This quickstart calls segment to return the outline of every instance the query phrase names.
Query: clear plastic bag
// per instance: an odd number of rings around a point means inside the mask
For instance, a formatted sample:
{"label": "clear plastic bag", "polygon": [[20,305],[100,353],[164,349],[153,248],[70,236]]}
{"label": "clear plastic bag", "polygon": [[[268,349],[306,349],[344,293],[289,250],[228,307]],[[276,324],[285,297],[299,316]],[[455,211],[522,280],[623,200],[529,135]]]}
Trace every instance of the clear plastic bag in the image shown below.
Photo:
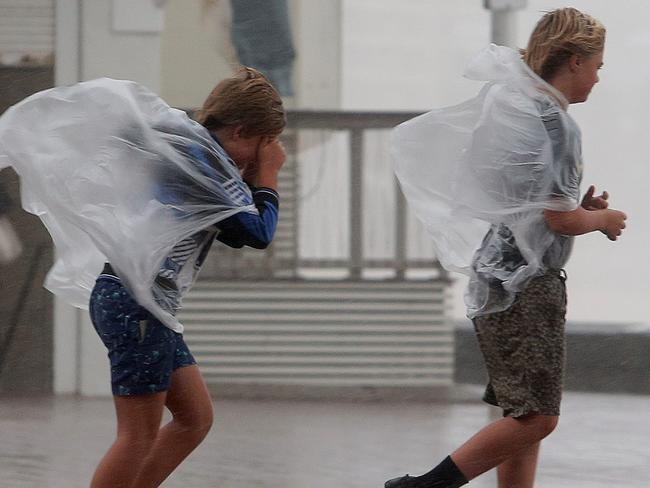
{"label": "clear plastic bag", "polygon": [[561,93],[533,73],[525,64],[518,53],[506,47],[491,45],[474,59],[465,73],[466,77],[487,82],[478,96],[459,105],[431,111],[402,124],[393,130],[391,147],[396,173],[409,204],[432,238],[438,260],[447,269],[468,275],[470,279],[466,300],[469,317],[507,309],[512,303],[516,293],[524,288],[530,278],[552,268],[563,267],[570,252],[571,239],[554,233],[544,224],[543,209],[570,211],[578,207],[582,167],[579,129],[566,111],[568,103]]}
{"label": "clear plastic bag", "polygon": [[[238,169],[205,128],[188,118],[184,112],[170,108],[160,98],[137,83],[105,78],[39,92],[10,108],[0,119],[0,169],[11,164],[20,176],[23,208],[40,217],[50,233],[56,247],[56,261],[46,280],[45,287],[76,307],[87,308],[91,290],[104,262],[110,262],[136,300],[169,327],[181,332],[183,328],[165,302],[165,294],[155,282],[161,263],[177,243],[233,214],[243,211],[256,212],[249,188],[242,180]],[[196,277],[195,273],[184,274],[182,288],[187,288]],[[203,163],[197,157],[197,151],[203,155]]]}

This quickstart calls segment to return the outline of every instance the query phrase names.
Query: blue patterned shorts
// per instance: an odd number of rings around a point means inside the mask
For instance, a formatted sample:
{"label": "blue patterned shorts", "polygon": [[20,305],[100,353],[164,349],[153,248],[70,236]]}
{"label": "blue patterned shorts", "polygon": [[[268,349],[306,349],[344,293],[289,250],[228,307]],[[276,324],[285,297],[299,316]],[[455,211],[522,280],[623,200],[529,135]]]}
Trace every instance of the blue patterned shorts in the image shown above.
{"label": "blue patterned shorts", "polygon": [[102,273],[97,280],[90,299],[90,316],[93,324],[103,343],[107,347],[111,370],[112,393],[117,396],[136,395],[165,391],[169,389],[172,372],[180,367],[197,364],[184,341],[182,335],[165,326],[134,300],[118,278]]}

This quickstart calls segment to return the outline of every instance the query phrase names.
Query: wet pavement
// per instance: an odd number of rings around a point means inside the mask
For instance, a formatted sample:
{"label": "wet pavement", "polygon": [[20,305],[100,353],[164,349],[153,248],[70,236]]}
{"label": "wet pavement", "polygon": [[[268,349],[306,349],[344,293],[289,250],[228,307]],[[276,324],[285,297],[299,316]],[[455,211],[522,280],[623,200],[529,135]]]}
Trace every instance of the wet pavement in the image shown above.
{"label": "wet pavement", "polygon": [[[256,401],[215,400],[216,424],[206,440],[162,487],[169,488],[217,487],[222,488],[381,488],[384,480],[407,471],[420,475],[488,421],[491,415],[487,407],[479,402],[435,403],[383,403]],[[0,488],[86,488],[95,466],[113,438],[114,414],[111,399],[81,399],[73,397],[49,397],[45,398],[0,399]],[[650,484],[650,396],[607,395],[584,393],[566,393],[560,427],[544,444],[536,488],[648,488]],[[473,488],[496,487],[491,473],[470,483]]]}

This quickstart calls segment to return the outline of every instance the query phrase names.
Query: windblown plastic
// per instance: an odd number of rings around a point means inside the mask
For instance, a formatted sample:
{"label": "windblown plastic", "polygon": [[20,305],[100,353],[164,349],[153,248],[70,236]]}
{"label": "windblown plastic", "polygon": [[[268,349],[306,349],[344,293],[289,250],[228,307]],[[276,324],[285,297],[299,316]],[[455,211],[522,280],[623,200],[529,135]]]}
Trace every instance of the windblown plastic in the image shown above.
{"label": "windblown plastic", "polygon": [[[136,300],[169,327],[181,332],[180,326],[155,279],[164,259],[179,241],[237,212],[255,210],[249,188],[242,180],[237,168],[204,127],[188,118],[184,112],[170,108],[156,95],[134,82],[99,79],[65,87],[58,87],[35,94],[9,109],[0,119],[0,169],[12,165],[20,177],[23,208],[40,217],[50,233],[56,247],[56,261],[46,279],[45,287],[76,307],[87,308],[91,290],[104,262],[110,262]],[[197,274],[183,273],[181,288],[188,289]],[[203,164],[196,156],[203,154]]]}
{"label": "windblown plastic", "polygon": [[471,62],[465,74],[468,78],[487,82],[478,96],[456,106],[434,110],[404,123],[393,129],[391,145],[396,174],[409,204],[432,238],[437,257],[446,269],[470,276],[466,299],[468,317],[504,310],[511,305],[517,292],[523,289],[531,278],[553,268],[562,268],[570,254],[572,239],[552,232],[544,222],[543,209],[566,211],[577,209],[582,172],[580,130],[565,110],[569,104],[562,94],[531,71],[516,51],[492,44]]}

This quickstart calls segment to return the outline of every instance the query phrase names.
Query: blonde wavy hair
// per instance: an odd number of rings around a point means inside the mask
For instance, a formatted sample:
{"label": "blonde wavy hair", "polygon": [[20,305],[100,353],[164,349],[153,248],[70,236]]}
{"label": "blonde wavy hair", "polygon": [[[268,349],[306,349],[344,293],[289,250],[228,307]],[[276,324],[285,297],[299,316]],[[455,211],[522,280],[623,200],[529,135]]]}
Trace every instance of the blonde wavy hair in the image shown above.
{"label": "blonde wavy hair", "polygon": [[524,62],[545,81],[549,81],[568,60],[573,55],[588,57],[603,51],[606,37],[606,29],[598,20],[573,8],[562,8],[548,12],[539,20],[530,37],[527,48],[522,51]]}
{"label": "blonde wavy hair", "polygon": [[265,136],[272,137],[278,137],[286,125],[286,116],[281,97],[277,91],[263,74],[251,67],[242,67],[232,76],[220,82],[212,91],[206,99],[201,108],[192,115],[195,120],[210,130],[216,130],[226,127],[232,127],[241,126],[243,137]]}

